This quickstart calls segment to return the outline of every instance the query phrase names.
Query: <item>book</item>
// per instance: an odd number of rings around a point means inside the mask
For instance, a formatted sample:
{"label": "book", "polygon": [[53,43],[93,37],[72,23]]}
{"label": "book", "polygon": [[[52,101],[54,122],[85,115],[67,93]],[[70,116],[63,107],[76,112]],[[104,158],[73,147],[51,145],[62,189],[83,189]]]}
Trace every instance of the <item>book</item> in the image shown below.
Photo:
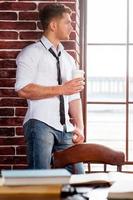
{"label": "book", "polygon": [[114,182],[112,186],[110,187],[108,195],[108,199],[113,199],[113,200],[117,199],[121,199],[125,200],[127,199],[131,199],[133,200],[133,173],[129,173],[117,172],[113,172],[115,173],[110,173],[111,178],[115,181]]}
{"label": "book", "polygon": [[73,185],[90,185],[94,186],[96,185],[100,186],[104,185],[106,186],[110,186],[114,183],[116,182],[127,181],[132,181],[133,183],[133,173],[116,172],[112,172],[104,173],[100,172],[98,173],[93,173],[77,175],[72,175],[70,179],[70,184]]}
{"label": "book", "polygon": [[110,173],[89,173],[89,174],[73,175],[71,176],[70,180],[70,184],[72,185],[79,186],[83,186],[87,185],[92,186],[108,186],[112,185],[113,181],[110,177],[109,174]]}
{"label": "book", "polygon": [[110,200],[133,200],[133,179],[132,181],[130,180],[128,181],[127,179],[126,181],[122,180],[121,181],[117,181],[113,184],[109,190],[108,197],[107,199]]}
{"label": "book", "polygon": [[41,169],[33,170],[29,169],[27,170],[23,169],[25,170],[2,170],[1,173],[2,177],[1,182],[2,185],[8,185],[6,186],[13,185],[45,185],[64,184],[68,184],[71,176],[71,173],[69,172],[65,169]]}

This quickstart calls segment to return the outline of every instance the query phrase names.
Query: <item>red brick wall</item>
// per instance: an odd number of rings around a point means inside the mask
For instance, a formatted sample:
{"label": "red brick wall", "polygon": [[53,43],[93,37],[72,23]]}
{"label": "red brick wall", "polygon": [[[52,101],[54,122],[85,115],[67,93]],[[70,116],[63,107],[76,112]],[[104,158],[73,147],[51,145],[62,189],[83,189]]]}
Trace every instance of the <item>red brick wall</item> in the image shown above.
{"label": "red brick wall", "polygon": [[14,89],[15,78],[16,68],[15,59],[18,53],[22,48],[31,43],[35,41],[41,36],[41,32],[40,25],[38,21],[38,15],[37,10],[47,3],[51,3],[58,2],[64,3],[68,6],[73,10],[72,18],[72,22],[74,30],[71,34],[70,41],[63,41],[64,45],[67,51],[78,61],[79,50],[79,41],[78,36],[79,26],[78,19],[79,21],[78,0],[64,0],[56,1],[48,0],[50,1],[36,0],[32,1],[24,0],[9,0],[7,1],[2,1],[0,4],[0,169],[9,168],[22,168],[26,167],[26,157],[25,144],[22,127],[23,118],[25,114],[27,105],[25,100],[18,97]]}

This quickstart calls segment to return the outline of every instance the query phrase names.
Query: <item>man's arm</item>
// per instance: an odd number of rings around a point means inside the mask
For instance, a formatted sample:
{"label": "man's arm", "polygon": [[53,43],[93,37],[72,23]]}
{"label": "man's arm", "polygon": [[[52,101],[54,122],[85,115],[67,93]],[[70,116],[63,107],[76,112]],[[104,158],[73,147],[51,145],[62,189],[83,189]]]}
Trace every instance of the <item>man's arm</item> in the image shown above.
{"label": "man's arm", "polygon": [[73,138],[73,142],[77,144],[78,143],[83,143],[84,139],[84,128],[83,119],[82,108],[82,104],[80,99],[76,99],[78,100],[74,100],[69,103],[69,112],[72,119],[72,122],[75,127]]}
{"label": "man's arm", "polygon": [[77,78],[66,82],[62,85],[52,86],[43,86],[32,83],[29,84],[24,87],[20,90],[18,91],[18,95],[23,98],[34,100],[45,99],[43,98],[48,98],[61,95],[69,95],[77,93],[83,90],[84,86],[84,80],[81,78]]}

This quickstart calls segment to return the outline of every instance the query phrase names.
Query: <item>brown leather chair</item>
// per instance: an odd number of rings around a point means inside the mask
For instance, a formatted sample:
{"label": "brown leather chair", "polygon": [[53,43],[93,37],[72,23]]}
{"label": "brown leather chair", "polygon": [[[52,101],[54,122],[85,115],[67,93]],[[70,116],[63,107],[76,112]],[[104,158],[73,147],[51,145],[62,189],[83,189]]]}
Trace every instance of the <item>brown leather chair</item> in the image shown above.
{"label": "brown leather chair", "polygon": [[125,156],[123,152],[117,151],[103,145],[97,144],[91,144],[86,143],[82,144],[78,144],[70,147],[64,150],[54,152],[53,157],[53,167],[56,168],[62,168],[69,164],[72,164],[73,166],[73,173],[75,173],[74,170],[74,164],[79,162],[88,163],[100,163],[104,164],[117,165],[117,171],[121,171],[121,167],[124,163],[125,159]]}

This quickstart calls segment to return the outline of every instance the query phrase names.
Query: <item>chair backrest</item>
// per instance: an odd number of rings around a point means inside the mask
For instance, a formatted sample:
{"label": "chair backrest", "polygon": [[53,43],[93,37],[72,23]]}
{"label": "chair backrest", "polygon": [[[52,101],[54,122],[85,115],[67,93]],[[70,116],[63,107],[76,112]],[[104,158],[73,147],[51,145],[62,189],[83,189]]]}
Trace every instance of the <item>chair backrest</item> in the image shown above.
{"label": "chair backrest", "polygon": [[125,160],[125,156],[123,152],[117,151],[103,145],[97,144],[91,144],[86,143],[82,144],[78,144],[70,147],[64,150],[54,152],[53,159],[53,167],[56,168],[61,168],[66,166],[69,164],[74,164],[79,162],[90,163],[100,163],[104,164],[117,165],[117,171],[121,171],[121,166],[124,164]]}

